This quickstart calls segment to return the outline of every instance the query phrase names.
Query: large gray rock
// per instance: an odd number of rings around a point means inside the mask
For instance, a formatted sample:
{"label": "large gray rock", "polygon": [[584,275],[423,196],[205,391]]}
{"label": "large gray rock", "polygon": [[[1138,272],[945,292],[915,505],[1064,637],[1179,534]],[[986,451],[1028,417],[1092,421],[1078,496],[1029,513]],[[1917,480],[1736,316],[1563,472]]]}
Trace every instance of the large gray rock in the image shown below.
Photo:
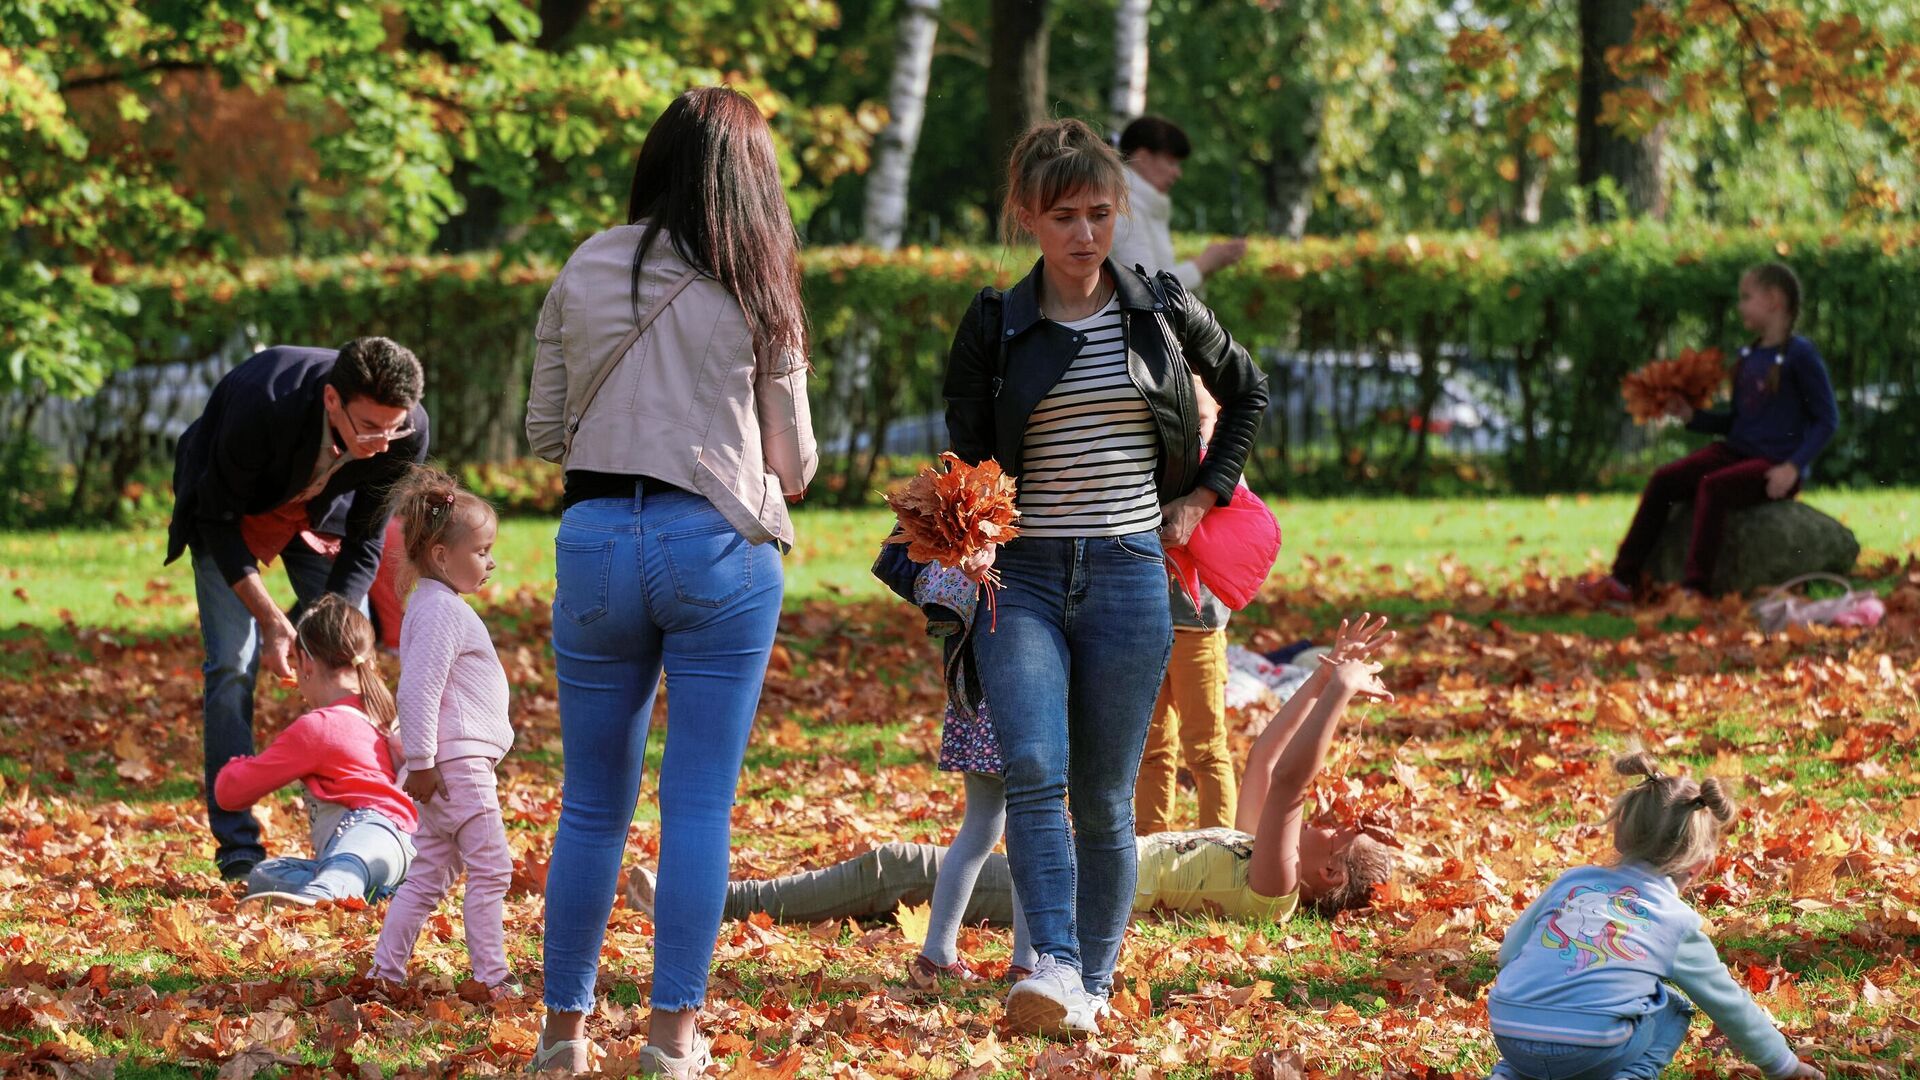
{"label": "large gray rock", "polygon": [[[1833,518],[1797,500],[1779,500],[1730,514],[1710,586],[1714,594],[1741,593],[1776,585],[1808,572],[1822,571],[1844,575],[1852,572],[1861,548],[1852,531]],[[1691,501],[1675,507],[1655,549],[1648,571],[1656,581],[1680,582],[1694,516]]]}

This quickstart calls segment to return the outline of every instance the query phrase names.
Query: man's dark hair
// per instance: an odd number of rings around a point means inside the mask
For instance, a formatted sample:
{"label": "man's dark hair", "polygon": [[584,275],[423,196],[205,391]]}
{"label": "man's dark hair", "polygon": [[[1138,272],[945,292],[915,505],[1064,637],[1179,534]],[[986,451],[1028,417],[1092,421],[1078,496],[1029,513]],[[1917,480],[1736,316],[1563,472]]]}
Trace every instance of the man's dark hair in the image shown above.
{"label": "man's dark hair", "polygon": [[343,404],[358,398],[372,401],[384,407],[410,409],[420,402],[424,379],[420,363],[410,350],[385,337],[361,337],[348,342],[341,347],[328,381],[338,394]]}
{"label": "man's dark hair", "polygon": [[1123,157],[1130,156],[1138,149],[1165,154],[1183,160],[1191,155],[1192,147],[1188,136],[1180,127],[1164,117],[1146,115],[1135,119],[1128,124],[1120,136],[1119,150]]}

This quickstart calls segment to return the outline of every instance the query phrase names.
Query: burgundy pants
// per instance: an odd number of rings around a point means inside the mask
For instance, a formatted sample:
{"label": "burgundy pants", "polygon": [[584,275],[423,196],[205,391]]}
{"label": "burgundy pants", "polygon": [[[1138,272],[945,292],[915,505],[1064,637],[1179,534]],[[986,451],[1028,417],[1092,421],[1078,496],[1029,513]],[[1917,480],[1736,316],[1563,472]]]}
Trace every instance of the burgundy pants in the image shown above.
{"label": "burgundy pants", "polygon": [[[1762,458],[1743,456],[1719,441],[1658,469],[1648,483],[1630,527],[1618,551],[1612,575],[1630,586],[1636,585],[1676,502],[1693,501],[1693,522],[1682,584],[1706,591],[1722,544],[1726,516],[1731,512],[1768,501],[1765,474],[1775,463]],[[1788,497],[1799,488],[1797,481]]]}

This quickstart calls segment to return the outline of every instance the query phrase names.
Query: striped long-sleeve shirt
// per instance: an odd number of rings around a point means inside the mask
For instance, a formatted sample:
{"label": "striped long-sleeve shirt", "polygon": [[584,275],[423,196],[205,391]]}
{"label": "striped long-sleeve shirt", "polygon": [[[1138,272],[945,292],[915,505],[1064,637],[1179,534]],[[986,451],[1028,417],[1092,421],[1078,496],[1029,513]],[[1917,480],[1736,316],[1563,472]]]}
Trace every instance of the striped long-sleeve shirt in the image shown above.
{"label": "striped long-sleeve shirt", "polygon": [[1034,537],[1122,536],[1157,529],[1162,520],[1153,479],[1160,446],[1152,412],[1128,373],[1120,309],[1117,300],[1087,319],[1061,324],[1082,336],[1082,348],[1065,373],[1030,415],[1024,438],[1023,467],[1017,498],[1022,535]]}

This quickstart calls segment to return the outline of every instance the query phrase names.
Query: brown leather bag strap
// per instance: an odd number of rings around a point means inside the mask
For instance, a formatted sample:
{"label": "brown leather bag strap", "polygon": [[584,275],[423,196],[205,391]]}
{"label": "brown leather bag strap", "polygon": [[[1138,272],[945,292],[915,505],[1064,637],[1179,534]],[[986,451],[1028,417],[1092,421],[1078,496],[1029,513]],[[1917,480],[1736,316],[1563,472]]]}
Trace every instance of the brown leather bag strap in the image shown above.
{"label": "brown leather bag strap", "polygon": [[698,269],[689,269],[673,284],[665,295],[634,327],[600,365],[586,385],[576,404],[570,400],[563,442],[563,462],[570,458],[572,446],[582,418],[615,368],[640,337],[665,310],[680,293],[700,275]]}

